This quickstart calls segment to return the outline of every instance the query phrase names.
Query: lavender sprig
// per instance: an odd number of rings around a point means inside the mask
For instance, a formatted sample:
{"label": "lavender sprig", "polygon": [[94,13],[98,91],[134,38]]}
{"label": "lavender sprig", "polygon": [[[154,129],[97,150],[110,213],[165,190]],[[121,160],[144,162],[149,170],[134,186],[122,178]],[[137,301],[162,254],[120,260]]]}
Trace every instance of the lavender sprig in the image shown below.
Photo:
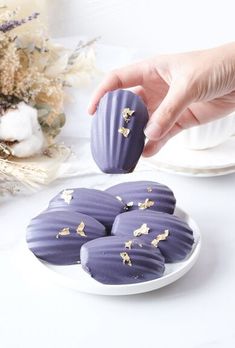
{"label": "lavender sprig", "polygon": [[101,38],[99,37],[97,37],[89,41],[84,43],[83,41],[79,41],[77,46],[70,56],[69,55],[68,61],[68,65],[73,65],[75,61],[78,57],[81,51],[82,50],[92,45]]}
{"label": "lavender sprig", "polygon": [[0,25],[0,31],[4,33],[8,32],[8,31],[12,30],[17,27],[30,21],[37,18],[39,15],[39,13],[35,12],[29,16],[20,20],[11,20],[4,23]]}

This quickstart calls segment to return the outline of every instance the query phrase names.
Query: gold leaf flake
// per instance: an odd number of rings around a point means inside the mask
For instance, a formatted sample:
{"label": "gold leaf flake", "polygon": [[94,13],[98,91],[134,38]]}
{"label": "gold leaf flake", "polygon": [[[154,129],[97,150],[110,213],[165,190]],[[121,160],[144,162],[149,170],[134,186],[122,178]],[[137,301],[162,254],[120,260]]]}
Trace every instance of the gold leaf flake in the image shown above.
{"label": "gold leaf flake", "polygon": [[122,115],[126,123],[127,123],[129,122],[131,117],[134,113],[136,111],[129,109],[131,108],[124,108],[122,112]]}
{"label": "gold leaf flake", "polygon": [[152,187],[148,186],[150,187],[147,187],[147,192],[152,192],[153,191]]}
{"label": "gold leaf flake", "polygon": [[122,198],[120,196],[116,196],[116,197],[120,202],[124,204],[123,210],[124,209],[126,212],[128,209],[128,205],[124,203]]}
{"label": "gold leaf flake", "polygon": [[158,236],[154,239],[153,239],[151,243],[154,247],[158,247],[159,242],[165,240],[166,240],[169,235],[169,230],[165,230],[162,234],[156,235]]}
{"label": "gold leaf flake", "polygon": [[134,203],[135,202],[128,202],[126,205],[128,208],[133,207]]}
{"label": "gold leaf flake", "polygon": [[64,190],[61,195],[61,198],[65,200],[63,201],[68,204],[70,204],[71,201],[73,197],[72,194],[74,191],[75,190]]}
{"label": "gold leaf flake", "polygon": [[146,223],[145,223],[141,225],[141,227],[133,231],[133,235],[136,237],[138,237],[144,234],[145,234],[145,235],[149,233],[150,228],[148,227]]}
{"label": "gold leaf flake", "polygon": [[148,208],[154,205],[154,201],[150,200],[151,199],[146,198],[144,202],[139,202],[138,205],[140,210],[143,210]]}
{"label": "gold leaf flake", "polygon": [[127,138],[130,132],[130,129],[124,127],[120,127],[118,130],[118,132],[122,134],[123,136]]}
{"label": "gold leaf flake", "polygon": [[76,230],[77,234],[78,234],[83,237],[87,237],[87,236],[84,230],[85,226],[85,223],[82,221],[78,226]]}
{"label": "gold leaf flake", "polygon": [[131,208],[132,207],[134,203],[132,202],[127,202],[129,203],[125,204],[124,210],[128,211],[130,207]]}
{"label": "gold leaf flake", "polygon": [[128,264],[126,265],[132,266],[132,263],[130,257],[127,252],[121,252],[120,255],[123,261],[123,264]]}
{"label": "gold leaf flake", "polygon": [[125,242],[125,248],[131,249],[132,245],[132,240],[128,240],[130,241]]}
{"label": "gold leaf flake", "polygon": [[70,231],[68,227],[66,227],[67,228],[63,228],[61,231],[60,230],[56,236],[57,240],[60,236],[65,236],[70,234]]}

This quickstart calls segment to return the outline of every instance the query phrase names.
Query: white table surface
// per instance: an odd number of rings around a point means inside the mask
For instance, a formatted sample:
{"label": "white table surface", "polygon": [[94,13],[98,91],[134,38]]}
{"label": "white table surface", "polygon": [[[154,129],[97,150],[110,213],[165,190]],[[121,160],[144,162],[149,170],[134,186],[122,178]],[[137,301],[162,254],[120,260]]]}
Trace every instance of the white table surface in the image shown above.
{"label": "white table surface", "polygon": [[[129,175],[121,176],[98,174],[82,175],[66,181],[58,181],[34,195],[20,196],[14,199],[0,200],[0,235],[5,235],[9,243],[8,248],[0,250],[0,348],[52,348],[104,347],[116,348],[125,347],[197,348],[222,347],[231,348],[235,346],[234,322],[235,302],[235,279],[234,275],[235,255],[235,232],[234,228],[235,218],[235,174],[221,177],[201,178],[186,177],[151,170],[144,172],[138,171]],[[175,283],[157,291],[140,295],[121,297],[107,297],[82,294],[59,286],[49,279],[37,274],[29,276],[27,268],[17,256],[20,240],[25,236],[25,228],[30,218],[36,214],[46,206],[49,198],[63,187],[76,185],[81,186],[99,187],[105,184],[110,185],[116,181],[134,180],[139,178],[159,181],[170,186],[175,193],[178,204],[194,218],[201,228],[203,245],[199,259],[191,271]],[[72,115],[63,135],[77,136],[79,162],[83,166],[91,160],[88,148],[83,146],[83,140],[78,138],[86,129],[89,134],[89,124],[84,124],[79,117],[75,120],[78,124],[77,133],[74,121],[76,116]],[[82,108],[86,104],[85,95],[81,93],[78,100],[83,100]]]}

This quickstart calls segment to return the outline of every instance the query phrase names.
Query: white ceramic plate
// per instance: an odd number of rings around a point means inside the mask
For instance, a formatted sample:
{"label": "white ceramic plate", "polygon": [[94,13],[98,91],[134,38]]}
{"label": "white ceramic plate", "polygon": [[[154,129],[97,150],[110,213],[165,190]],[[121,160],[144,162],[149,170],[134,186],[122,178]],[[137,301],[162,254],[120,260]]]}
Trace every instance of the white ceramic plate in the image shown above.
{"label": "white ceramic plate", "polygon": [[163,172],[177,174],[184,176],[191,177],[210,177],[221,176],[235,173],[235,166],[228,167],[217,169],[209,170],[197,169],[193,169],[185,167],[181,167],[172,165],[168,165],[168,164],[156,161],[147,164],[149,165],[154,169],[156,169]]}
{"label": "white ceramic plate", "polygon": [[27,270],[31,275],[44,276],[52,280],[54,280],[61,285],[77,291],[93,294],[106,295],[129,295],[147,292],[155,290],[174,282],[190,270],[196,261],[199,255],[201,244],[201,237],[199,228],[193,219],[189,216],[180,208],[176,208],[175,214],[185,220],[190,226],[194,232],[195,243],[189,256],[184,261],[171,264],[166,264],[165,274],[160,278],[142,283],[121,285],[108,285],[102,284],[93,279],[82,269],[81,265],[63,266],[55,266],[41,261],[37,258],[29,251],[25,242],[22,244],[20,258]]}
{"label": "white ceramic plate", "polygon": [[183,175],[201,177],[207,177],[225,175],[230,174],[235,172],[235,158],[234,154],[235,144],[235,136],[233,136],[225,142],[213,148],[202,150],[192,150],[184,148],[176,139],[172,139],[161,149],[159,153],[154,156],[144,160],[149,165],[159,170]]}

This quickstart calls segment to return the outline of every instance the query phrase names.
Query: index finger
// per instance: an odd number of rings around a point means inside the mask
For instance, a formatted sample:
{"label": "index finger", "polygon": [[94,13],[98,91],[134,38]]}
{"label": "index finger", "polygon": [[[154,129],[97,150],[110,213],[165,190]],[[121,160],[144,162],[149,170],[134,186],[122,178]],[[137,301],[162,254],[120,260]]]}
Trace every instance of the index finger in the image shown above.
{"label": "index finger", "polygon": [[135,63],[125,67],[111,71],[98,87],[94,93],[89,106],[88,111],[90,114],[94,114],[95,111],[100,100],[108,91],[112,91],[117,89],[124,88],[135,87],[133,86],[141,85],[143,81],[143,63]]}

